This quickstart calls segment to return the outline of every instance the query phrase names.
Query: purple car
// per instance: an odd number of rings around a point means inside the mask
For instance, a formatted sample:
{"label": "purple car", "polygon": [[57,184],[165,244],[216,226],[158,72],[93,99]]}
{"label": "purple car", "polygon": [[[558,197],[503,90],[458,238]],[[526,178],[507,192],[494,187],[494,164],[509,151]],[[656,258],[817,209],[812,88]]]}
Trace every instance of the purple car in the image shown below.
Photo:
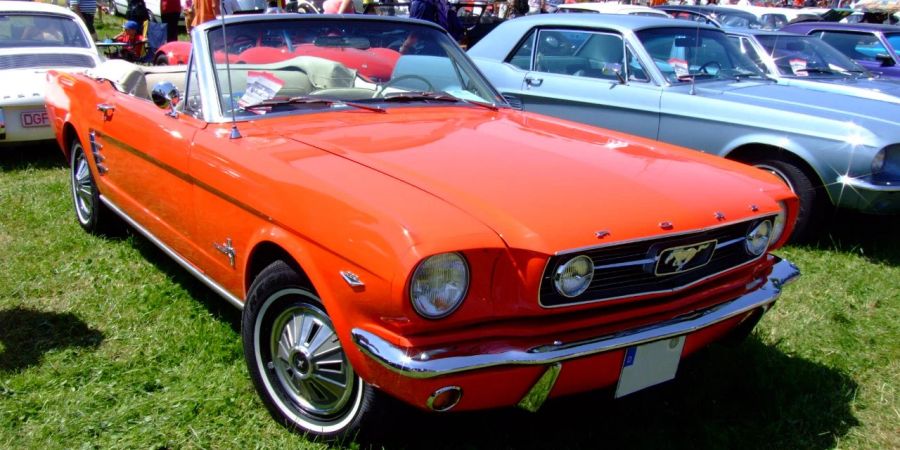
{"label": "purple car", "polygon": [[783,27],[781,31],[810,35],[818,37],[862,65],[873,73],[886,77],[900,79],[900,57],[898,53],[900,49],[900,26],[861,23],[853,24],[822,22],[800,22]]}

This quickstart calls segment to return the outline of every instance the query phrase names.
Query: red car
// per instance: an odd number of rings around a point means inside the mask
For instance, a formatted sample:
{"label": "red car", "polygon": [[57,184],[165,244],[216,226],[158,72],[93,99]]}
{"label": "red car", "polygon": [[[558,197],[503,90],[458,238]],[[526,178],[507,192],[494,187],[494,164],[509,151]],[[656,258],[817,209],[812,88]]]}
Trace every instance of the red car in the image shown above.
{"label": "red car", "polygon": [[194,29],[190,64],[156,69],[110,60],[86,76],[52,72],[46,103],[57,140],[71,163],[72,196],[76,219],[87,232],[99,232],[124,220],[243,313],[242,334],[245,357],[254,386],[274,418],[291,428],[324,438],[347,436],[383,412],[385,394],[430,411],[460,411],[517,406],[533,411],[548,399],[613,386],[618,397],[675,377],[680,359],[725,336],[746,336],[799,270],[770,252],[783,245],[797,215],[798,201],[784,183],[765,171],[686,149],[510,108],[442,29],[424,22],[364,16],[340,17],[271,15],[226,18],[228,36],[257,35],[263,30],[317,35],[310,43],[323,49],[389,49],[399,40],[407,44],[387,79],[375,82],[336,57],[302,55],[271,64],[219,63],[214,50],[224,31],[217,20]]}

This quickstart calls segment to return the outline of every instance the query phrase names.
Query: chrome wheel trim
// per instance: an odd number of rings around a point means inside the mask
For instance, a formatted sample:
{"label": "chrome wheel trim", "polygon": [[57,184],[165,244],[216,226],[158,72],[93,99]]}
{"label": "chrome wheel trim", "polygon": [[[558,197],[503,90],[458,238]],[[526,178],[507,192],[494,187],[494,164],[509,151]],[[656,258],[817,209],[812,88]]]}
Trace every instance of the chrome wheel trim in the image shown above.
{"label": "chrome wheel trim", "polygon": [[[363,382],[355,373],[347,360],[330,321],[324,311],[310,304],[300,305],[288,308],[280,313],[272,323],[271,331],[265,339],[260,333],[268,310],[275,302],[287,296],[301,296],[318,302],[317,298],[304,289],[288,288],[279,291],[269,297],[259,311],[254,328],[254,354],[259,372],[265,388],[282,413],[305,429],[319,433],[329,433],[339,431],[352,422],[362,404]],[[324,374],[320,366],[324,360],[327,375],[345,380],[343,389],[339,395],[333,395],[330,401],[322,401],[322,396],[307,396],[311,385],[328,382],[314,376]],[[298,360],[292,358],[302,354],[310,364],[307,370],[299,376],[289,364]],[[310,333],[313,324],[319,324],[318,336],[332,334],[320,340]],[[263,345],[268,347],[271,358],[267,361],[261,351]],[[297,346],[281,348],[287,343],[293,343]],[[336,369],[340,360],[340,370]]]}
{"label": "chrome wheel trim", "polygon": [[81,224],[88,224],[91,220],[94,214],[93,201],[95,188],[91,176],[88,162],[86,158],[82,147],[80,143],[76,143],[73,147],[73,154],[72,175],[71,186],[75,209],[78,219]]}
{"label": "chrome wheel trim", "polygon": [[779,169],[769,165],[765,164],[755,164],[754,166],[758,168],[766,171],[774,175],[784,182],[790,189],[790,190],[796,194],[796,190],[794,186],[789,179],[786,174]]}

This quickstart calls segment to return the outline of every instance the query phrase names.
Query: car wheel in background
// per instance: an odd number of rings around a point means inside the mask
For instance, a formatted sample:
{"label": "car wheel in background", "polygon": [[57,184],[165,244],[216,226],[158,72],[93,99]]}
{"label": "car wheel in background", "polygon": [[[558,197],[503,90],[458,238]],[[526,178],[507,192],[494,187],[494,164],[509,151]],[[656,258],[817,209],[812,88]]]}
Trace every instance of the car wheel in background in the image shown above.
{"label": "car wheel in background", "polygon": [[108,208],[100,201],[99,192],[92,173],[90,169],[90,165],[80,141],[75,138],[70,149],[70,180],[73,203],[79,225],[86,231],[93,234],[108,234],[114,230],[114,225],[119,221]]}
{"label": "car wheel in background", "polygon": [[316,294],[307,287],[298,272],[282,261],[276,261],[263,270],[251,286],[242,317],[242,336],[245,357],[252,380],[261,399],[275,419],[292,429],[329,440],[351,437],[363,421],[371,416],[382,395],[355,373],[347,358],[329,317]]}
{"label": "car wheel in background", "polygon": [[169,64],[167,55],[164,53],[159,53],[154,57],[153,64],[159,66],[163,65],[167,65]]}
{"label": "car wheel in background", "polygon": [[821,215],[825,206],[822,201],[820,192],[803,170],[791,162],[779,159],[765,159],[752,162],[754,166],[773,174],[785,182],[798,197],[800,206],[794,229],[789,241],[794,243],[805,241],[814,235],[818,220],[813,220]]}

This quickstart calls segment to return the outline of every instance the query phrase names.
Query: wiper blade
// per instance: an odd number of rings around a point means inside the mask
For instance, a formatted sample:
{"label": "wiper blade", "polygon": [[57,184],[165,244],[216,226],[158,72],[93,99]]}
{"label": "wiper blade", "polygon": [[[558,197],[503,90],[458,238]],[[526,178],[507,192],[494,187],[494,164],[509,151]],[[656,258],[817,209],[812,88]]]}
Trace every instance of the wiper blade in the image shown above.
{"label": "wiper blade", "polygon": [[695,80],[699,78],[715,78],[718,76],[716,75],[705,73],[692,73],[694,74],[681,75],[677,76],[677,81],[690,81]]}
{"label": "wiper blade", "polygon": [[282,105],[299,104],[321,104],[328,105],[347,106],[382,113],[387,111],[383,108],[376,106],[323,97],[300,96],[290,98],[265,100],[260,102],[242,107],[243,109],[248,110],[263,108]]}
{"label": "wiper blade", "polygon": [[811,73],[824,74],[834,74],[838,73],[830,69],[822,68],[810,68],[808,67],[804,69],[798,69],[798,72],[803,71],[809,74]]}
{"label": "wiper blade", "polygon": [[492,104],[464,99],[449,94],[443,93],[417,91],[419,92],[401,92],[389,94],[384,96],[383,101],[388,102],[393,102],[436,101],[456,103],[460,102],[486,108],[495,111],[500,108]]}

